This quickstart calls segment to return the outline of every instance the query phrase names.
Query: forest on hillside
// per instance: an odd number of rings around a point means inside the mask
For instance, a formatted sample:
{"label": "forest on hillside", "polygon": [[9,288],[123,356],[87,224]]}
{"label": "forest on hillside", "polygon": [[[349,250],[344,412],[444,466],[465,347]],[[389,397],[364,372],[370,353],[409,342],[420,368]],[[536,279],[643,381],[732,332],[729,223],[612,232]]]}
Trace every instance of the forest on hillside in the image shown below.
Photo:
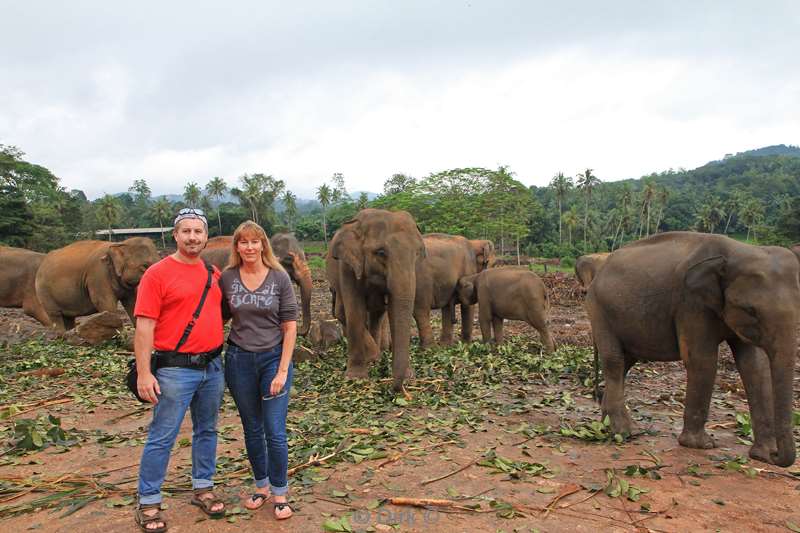
{"label": "forest on hillside", "polygon": [[133,180],[127,192],[89,201],[81,190],[66,190],[46,167],[27,161],[23,152],[15,146],[0,145],[0,244],[47,251],[77,239],[92,238],[97,229],[170,226],[173,214],[181,207],[200,207],[208,213],[211,235],[228,234],[244,219],[255,219],[270,233],[283,230],[294,231],[300,240],[327,241],[341,225],[363,207],[404,209],[413,214],[423,232],[443,232],[490,239],[505,253],[568,258],[595,251],[609,251],[638,238],[664,231],[687,230],[729,234],[760,244],[787,244],[800,241],[800,148],[780,145],[728,156],[692,170],[666,170],[634,180],[603,182],[597,178],[593,169],[584,169],[572,176],[559,171],[545,187],[524,186],[510,168],[456,168],[418,178],[397,173],[385,179],[382,193],[372,199],[365,193],[355,196],[348,192],[345,177],[338,172],[317,189],[315,203],[300,202],[284,181],[266,173],[242,174],[233,187],[217,176],[202,184],[189,180],[179,201],[153,196],[145,177]]}

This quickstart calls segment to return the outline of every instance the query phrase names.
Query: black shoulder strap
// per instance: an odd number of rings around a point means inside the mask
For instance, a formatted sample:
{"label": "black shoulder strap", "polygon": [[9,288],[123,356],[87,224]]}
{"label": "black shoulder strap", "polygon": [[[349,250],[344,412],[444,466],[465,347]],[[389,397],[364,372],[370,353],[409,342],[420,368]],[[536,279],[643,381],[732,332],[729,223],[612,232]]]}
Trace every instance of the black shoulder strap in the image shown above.
{"label": "black shoulder strap", "polygon": [[173,351],[177,353],[179,349],[187,340],[196,322],[199,317],[208,293],[212,284],[213,274],[213,267],[208,263],[204,263],[208,273],[207,281],[199,303],[184,331],[182,336]]}

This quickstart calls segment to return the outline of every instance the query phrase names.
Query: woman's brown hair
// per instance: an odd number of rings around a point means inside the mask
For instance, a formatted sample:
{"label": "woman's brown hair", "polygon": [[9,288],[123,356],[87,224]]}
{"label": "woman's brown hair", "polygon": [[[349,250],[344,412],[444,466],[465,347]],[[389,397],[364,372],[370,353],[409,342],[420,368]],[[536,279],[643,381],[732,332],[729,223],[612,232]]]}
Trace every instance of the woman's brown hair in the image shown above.
{"label": "woman's brown hair", "polygon": [[256,238],[260,240],[262,244],[262,260],[265,265],[274,270],[286,271],[274,254],[269,240],[263,228],[255,222],[248,220],[239,225],[233,234],[232,249],[226,269],[237,268],[241,265],[242,261],[237,248],[238,242],[243,238]]}

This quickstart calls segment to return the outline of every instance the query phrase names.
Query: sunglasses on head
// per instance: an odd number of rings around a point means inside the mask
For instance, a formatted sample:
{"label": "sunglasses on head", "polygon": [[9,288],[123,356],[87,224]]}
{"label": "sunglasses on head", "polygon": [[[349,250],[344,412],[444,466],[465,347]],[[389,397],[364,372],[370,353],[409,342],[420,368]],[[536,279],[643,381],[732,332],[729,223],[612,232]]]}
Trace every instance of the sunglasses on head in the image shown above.
{"label": "sunglasses on head", "polygon": [[178,213],[178,215],[194,215],[203,216],[205,215],[203,210],[198,208],[182,208]]}

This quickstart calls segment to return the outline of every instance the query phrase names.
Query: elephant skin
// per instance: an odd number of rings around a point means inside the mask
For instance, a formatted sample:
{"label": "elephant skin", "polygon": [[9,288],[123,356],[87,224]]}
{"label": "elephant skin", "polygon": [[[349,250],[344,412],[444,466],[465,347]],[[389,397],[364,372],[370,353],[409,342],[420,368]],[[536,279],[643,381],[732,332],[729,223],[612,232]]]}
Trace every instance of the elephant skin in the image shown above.
{"label": "elephant skin", "polygon": [[20,248],[0,246],[0,307],[22,308],[24,312],[46,326],[50,326],[50,320],[36,297],[35,286],[36,273],[46,254],[44,254]]}
{"label": "elephant skin", "polygon": [[[436,233],[423,235],[427,257],[417,265],[416,277],[417,281],[414,314],[420,337],[420,347],[425,350],[433,344],[433,337],[430,320],[430,310],[435,309],[442,309],[442,329],[440,341],[443,345],[451,344],[454,318],[454,307],[457,301],[456,287],[460,278],[479,272],[494,260],[493,246],[489,247],[489,241],[475,241],[479,246],[461,236]],[[474,312],[474,308],[470,305],[461,304],[462,329],[461,337],[464,342],[471,341]],[[477,249],[481,250],[479,254],[475,254]]]}
{"label": "elephant skin", "polygon": [[493,267],[496,262],[496,254],[494,245],[492,241],[475,239],[476,240],[469,240],[469,243],[476,257],[476,262],[478,265],[478,272]]}
{"label": "elephant skin", "polygon": [[426,257],[425,244],[412,216],[404,211],[393,212],[376,209],[363,209],[351,220],[343,224],[333,237],[326,260],[330,286],[335,290],[334,314],[345,326],[345,335],[348,341],[348,358],[346,378],[367,378],[369,364],[379,357],[380,327],[388,310],[393,361],[393,390],[400,391],[405,380],[414,377],[409,357],[410,329],[416,289],[417,264]]}
{"label": "elephant skin", "polygon": [[132,322],[138,284],[145,270],[160,259],[152,239],[141,237],[134,237],[118,243],[90,240],[76,242],[47,254],[36,273],[35,287],[37,296],[49,318],[50,324],[61,332],[75,327],[75,318],[105,311],[115,313],[119,302],[121,302]]}
{"label": "elephant skin", "polygon": [[595,253],[581,256],[577,258],[575,265],[575,271],[577,279],[581,283],[583,293],[585,294],[596,275],[604,265],[611,253]]}
{"label": "elephant skin", "polygon": [[791,246],[791,250],[795,255],[797,258],[799,262],[800,260],[800,243]]}
{"label": "elephant skin", "polygon": [[630,434],[632,422],[624,402],[624,379],[629,368],[639,361],[684,361],[688,379],[685,397],[684,426],[678,442],[682,445],[694,448],[710,448],[715,444],[705,429],[717,367],[718,346],[723,340],[730,346],[747,394],[755,438],[749,454],[752,458],[785,467],[795,461],[795,445],[792,433],[792,387],[797,347],[797,323],[800,316],[800,264],[787,248],[748,245],[720,235],[685,232],[669,232],[638,241],[614,252],[589,287],[586,304],[606,383],[602,404],[603,416],[609,415],[613,432]]}
{"label": "elephant skin", "polygon": [[[271,237],[270,244],[274,253],[291,278],[300,287],[302,314],[302,324],[298,331],[299,335],[307,335],[310,327],[311,317],[311,295],[313,287],[311,272],[307,264],[306,257],[300,244],[292,233],[277,233]],[[218,236],[209,240],[201,255],[204,260],[222,270],[227,267],[232,249],[232,236]]]}
{"label": "elephant skin", "polygon": [[459,280],[457,290],[459,300],[462,305],[479,304],[479,322],[484,342],[492,342],[492,330],[494,330],[494,341],[498,344],[503,343],[503,319],[525,321],[539,332],[544,351],[551,354],[554,350],[554,345],[547,326],[547,319],[550,307],[544,284],[539,276],[525,267],[502,267],[486,270],[477,274],[463,277]]}

